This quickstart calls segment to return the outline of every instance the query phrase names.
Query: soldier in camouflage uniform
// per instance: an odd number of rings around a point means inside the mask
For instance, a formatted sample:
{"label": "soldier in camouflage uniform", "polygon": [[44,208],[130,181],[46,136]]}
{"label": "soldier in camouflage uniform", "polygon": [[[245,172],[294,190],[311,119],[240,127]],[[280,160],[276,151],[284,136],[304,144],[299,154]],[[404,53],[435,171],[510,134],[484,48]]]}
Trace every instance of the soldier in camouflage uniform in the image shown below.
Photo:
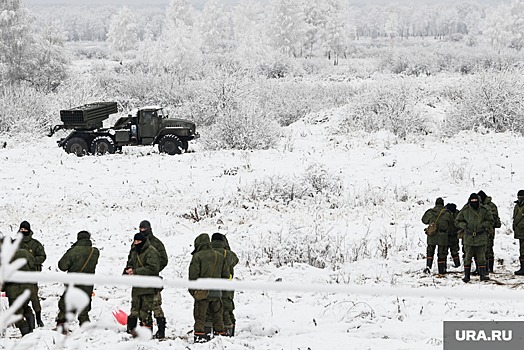
{"label": "soldier in camouflage uniform", "polygon": [[[35,258],[34,262],[34,266],[32,271],[42,271],[42,265],[46,258],[46,254],[43,245],[37,240],[33,238],[33,232],[28,221],[23,221],[20,225],[19,233],[22,233],[23,237],[21,244],[21,246],[32,254]],[[35,312],[37,325],[40,327],[44,326],[43,322],[41,318],[41,312],[42,308],[40,302],[39,295],[39,291],[38,284],[32,284],[31,291],[31,295],[30,300],[32,305]]]}
{"label": "soldier in camouflage uniform", "polygon": [[517,201],[515,201],[515,205],[513,213],[513,224],[514,238],[519,240],[519,251],[520,269],[514,272],[515,275],[524,275],[524,190],[519,190],[517,194]]}
{"label": "soldier in camouflage uniform", "polygon": [[[160,239],[159,239],[153,234],[150,222],[146,220],[142,220],[139,225],[139,230],[149,241],[151,246],[153,246],[158,252],[160,257],[159,264],[159,273],[167,266],[168,262],[168,256],[166,251],[165,246]],[[158,288],[156,293],[154,297],[154,303],[152,309],[153,314],[157,321],[158,330],[155,335],[155,338],[160,339],[166,338],[165,337],[166,319],[162,307],[161,288]],[[130,260],[131,254],[134,250],[134,246],[132,245],[129,255],[128,259]]]}
{"label": "soldier in camouflage uniform", "polygon": [[427,235],[427,252],[425,273],[430,273],[434,257],[436,247],[438,246],[437,254],[438,260],[438,274],[446,274],[446,263],[448,244],[448,230],[453,224],[453,216],[444,206],[444,202],[442,198],[436,198],[435,207],[430,209],[425,212],[422,218],[422,222],[427,225],[435,221],[437,225],[437,232],[431,236]]}
{"label": "soldier in camouflage uniform", "polygon": [[457,216],[459,212],[456,207],[456,204],[452,203],[446,204],[446,209],[451,213],[453,218],[453,224],[449,227],[448,232],[448,244],[449,250],[451,254],[455,268],[460,267],[460,262],[459,253],[460,249],[459,244],[459,239],[457,235],[458,229],[455,225],[454,221]]}
{"label": "soldier in camouflage uniform", "polygon": [[[160,255],[156,249],[152,246],[147,237],[141,232],[134,235],[134,249],[131,254],[130,258],[124,271],[127,275],[150,276],[159,276],[160,264]],[[148,288],[132,287],[132,293],[131,310],[128,317],[127,330],[135,337],[135,329],[140,318],[141,325],[150,328],[153,332],[153,326],[152,311],[154,304],[154,296],[158,292],[156,288]]]}
{"label": "soldier in camouflage uniform", "polygon": [[[29,298],[23,302],[23,304],[14,313],[23,317],[14,324],[20,331],[23,336],[32,332],[35,327],[35,317],[32,309],[29,305]],[[4,290],[8,299],[9,305],[13,305],[16,300],[25,290],[29,290],[31,293],[32,284],[26,283],[17,283],[7,282],[3,287]],[[20,245],[12,258],[11,262],[20,259],[26,259],[26,264],[18,269],[21,271],[34,271],[34,262],[35,260],[32,254],[22,246]],[[0,243],[0,249],[4,240],[11,239],[6,236]]]}
{"label": "soldier in camouflage uniform", "polygon": [[[58,266],[61,271],[72,273],[83,273],[94,274],[99,258],[99,248],[93,247],[90,233],[86,231],[80,231],[77,235],[77,241],[67,251],[58,262]],[[90,321],[89,314],[91,307],[93,289],[93,285],[75,285],[75,287],[85,292],[89,298],[89,304],[82,310],[71,310],[78,313],[78,318],[80,325]],[[65,326],[67,319],[65,299],[66,292],[64,292],[61,297],[58,304],[59,312],[56,319],[58,331],[67,334]]]}
{"label": "soldier in camouflage uniform", "polygon": [[478,256],[478,267],[481,281],[490,280],[486,273],[486,248],[488,241],[488,231],[493,228],[494,221],[490,209],[480,203],[479,197],[477,193],[472,193],[469,198],[468,202],[459,213],[455,221],[456,226],[460,229],[464,230],[464,245],[465,249],[464,270],[464,276],[463,281],[466,283],[470,281],[471,267],[471,263],[473,256]]}
{"label": "soldier in camouflage uniform", "polygon": [[488,241],[486,254],[487,264],[487,275],[490,272],[494,273],[494,253],[493,246],[494,248],[495,229],[501,227],[501,223],[500,218],[498,212],[498,208],[495,203],[493,203],[491,196],[487,196],[484,191],[480,190],[478,194],[482,204],[489,208],[493,217],[494,223],[493,227],[488,232]]}
{"label": "soldier in camouflage uniform", "polygon": [[[224,264],[224,256],[212,248],[210,243],[209,234],[203,233],[196,238],[194,244],[195,248],[191,255],[193,255],[189,266],[189,280],[196,280],[200,278],[229,278],[229,271],[226,264]],[[210,335],[205,333],[205,321],[208,308],[210,308],[213,321],[214,335],[226,335],[223,318],[222,294],[220,290],[211,290],[203,296],[198,296],[202,291],[189,289],[189,293],[195,298],[193,314],[195,322],[194,325],[194,342],[204,342],[210,340]]]}
{"label": "soldier in camouflage uniform", "polygon": [[[234,268],[238,263],[238,257],[230,248],[228,241],[225,235],[218,233],[213,233],[211,240],[211,247],[224,256],[224,263],[226,264],[229,271],[229,279],[231,280],[234,275]],[[235,307],[233,301],[234,295],[234,291],[224,290],[222,292],[223,316],[223,320],[225,327],[227,336],[234,336],[236,320],[233,312]],[[205,330],[206,334],[211,333],[212,325],[212,319],[210,310],[208,310],[205,325]]]}

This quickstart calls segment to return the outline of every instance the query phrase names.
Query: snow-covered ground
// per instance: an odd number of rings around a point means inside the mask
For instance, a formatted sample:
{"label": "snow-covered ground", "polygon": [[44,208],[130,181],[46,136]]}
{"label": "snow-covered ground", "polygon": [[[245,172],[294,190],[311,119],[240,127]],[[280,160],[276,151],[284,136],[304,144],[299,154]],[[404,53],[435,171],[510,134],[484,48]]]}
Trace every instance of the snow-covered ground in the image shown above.
{"label": "snow-covered ground", "polygon": [[[174,157],[159,154],[155,147],[125,148],[122,154],[77,158],[56,147],[56,137],[34,140],[31,136],[12,138],[0,135],[8,146],[0,151],[0,229],[4,235],[14,235],[22,219],[30,221],[35,237],[44,244],[48,257],[43,271],[57,271],[56,262],[74,241],[78,230],[89,230],[101,252],[97,275],[120,277],[132,238],[141,220],[150,220],[154,232],[165,244],[171,261],[163,273],[165,279],[186,278],[194,238],[201,233],[225,232],[234,251],[240,256],[235,278],[242,281],[285,282],[299,286],[341,284],[370,287],[377,292],[355,294],[261,290],[238,290],[236,296],[237,336],[195,345],[183,339],[192,328],[192,298],[185,289],[166,288],[163,293],[168,340],[133,341],[114,320],[111,311],[120,308],[130,310],[130,288],[118,285],[96,285],[91,317],[97,327],[80,332],[77,325],[72,325],[73,334],[65,338],[52,330],[62,283],[41,283],[43,315],[46,326],[21,340],[17,329],[11,327],[0,341],[0,348],[65,349],[168,349],[442,349],[443,320],[523,320],[522,298],[515,290],[522,290],[523,279],[514,277],[519,251],[510,229],[513,204],[517,191],[524,188],[524,165],[518,156],[524,140],[520,135],[462,133],[444,141],[428,136],[402,142],[390,134],[336,134],[342,109],[308,117],[288,127],[278,149],[263,151],[205,151],[198,142],[192,142],[189,153]],[[426,247],[421,216],[439,196],[461,208],[470,194],[483,189],[498,206],[502,222],[494,245],[497,262],[493,277],[506,285],[479,283],[477,276],[467,285],[460,280],[462,268],[447,268],[453,272],[443,277],[422,275]],[[385,288],[398,288],[398,296],[380,292]],[[478,298],[487,290],[493,298]]]}

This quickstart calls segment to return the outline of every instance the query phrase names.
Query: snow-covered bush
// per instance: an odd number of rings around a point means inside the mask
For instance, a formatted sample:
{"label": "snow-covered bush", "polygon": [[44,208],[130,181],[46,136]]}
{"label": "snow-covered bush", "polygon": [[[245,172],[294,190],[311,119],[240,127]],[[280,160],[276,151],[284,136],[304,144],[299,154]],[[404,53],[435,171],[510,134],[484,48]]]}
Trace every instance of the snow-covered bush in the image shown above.
{"label": "snow-covered bush", "polygon": [[37,91],[33,88],[23,85],[17,86],[7,86],[0,90],[0,132],[7,132],[15,134],[20,133],[42,133],[46,131],[51,123],[52,117],[46,105],[47,99],[43,93]]}
{"label": "snow-covered bush", "polygon": [[404,138],[410,134],[424,134],[428,132],[427,124],[428,122],[418,111],[415,107],[420,98],[419,91],[413,85],[411,80],[407,81],[400,79],[393,79],[390,81],[384,81],[371,86],[360,94],[356,95],[353,99],[352,106],[342,123],[342,130],[363,130],[369,132],[375,132],[381,130],[386,130],[391,132],[398,137]]}
{"label": "snow-covered bush", "polygon": [[491,71],[477,74],[472,78],[465,81],[460,92],[454,95],[453,103],[454,108],[449,115],[447,122],[451,134],[463,130],[477,130],[483,128],[497,132],[511,131],[524,133],[524,107],[522,103],[524,96],[524,80],[520,71],[514,70],[508,70],[503,72]]}

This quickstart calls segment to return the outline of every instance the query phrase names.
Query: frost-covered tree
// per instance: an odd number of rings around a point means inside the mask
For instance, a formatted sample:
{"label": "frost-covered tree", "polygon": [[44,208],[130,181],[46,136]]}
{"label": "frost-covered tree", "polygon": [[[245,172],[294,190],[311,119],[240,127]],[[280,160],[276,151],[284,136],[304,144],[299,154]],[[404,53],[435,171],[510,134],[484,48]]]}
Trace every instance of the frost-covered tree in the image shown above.
{"label": "frost-covered tree", "polygon": [[124,52],[135,48],[138,40],[138,30],[137,21],[132,11],[128,7],[123,7],[112,17],[107,36],[107,40],[114,49],[121,52]]}
{"label": "frost-covered tree", "polygon": [[235,8],[233,12],[233,24],[234,38],[237,45],[235,52],[236,56],[247,66],[251,66],[265,60],[269,57],[271,50],[265,28],[263,25],[264,12],[262,6],[258,3],[251,0],[243,0]]}
{"label": "frost-covered tree", "polygon": [[269,17],[269,34],[275,47],[284,55],[297,57],[302,55],[302,49],[305,42],[307,29],[302,3],[300,0],[272,0],[270,4]]}
{"label": "frost-covered tree", "polygon": [[329,59],[333,58],[334,65],[338,64],[338,59],[345,51],[349,42],[349,33],[352,32],[348,27],[348,10],[344,3],[340,0],[327,0],[327,12],[326,16],[328,19],[322,31],[322,45]]}
{"label": "frost-covered tree", "polygon": [[26,9],[22,7],[19,0],[0,0],[0,76],[4,82],[18,82],[27,78],[27,66],[30,59],[29,50],[34,43],[31,33],[30,27],[32,19]]}
{"label": "frost-covered tree", "polygon": [[508,20],[510,18],[509,9],[504,6],[500,6],[489,13],[487,16],[483,32],[483,35],[488,38],[491,45],[499,49],[499,50],[504,47],[507,47],[511,41],[512,32],[511,31],[511,26]]}
{"label": "frost-covered tree", "polygon": [[197,29],[193,25],[193,18],[191,8],[187,0],[172,0],[167,10],[163,30],[159,40],[153,43],[150,54],[143,58],[150,66],[164,71],[173,73],[181,80],[192,74],[195,68],[199,67],[202,59],[200,34]]}
{"label": "frost-covered tree", "polygon": [[203,52],[223,52],[230,46],[231,34],[231,21],[222,4],[219,0],[208,0],[203,9],[200,28],[202,33]]}
{"label": "frost-covered tree", "polygon": [[309,51],[308,55],[311,56],[313,55],[314,46],[318,44],[319,39],[319,35],[321,28],[325,27],[326,19],[326,13],[327,13],[324,2],[320,2],[316,0],[304,0],[304,18],[306,25],[305,39],[304,44],[305,48]]}

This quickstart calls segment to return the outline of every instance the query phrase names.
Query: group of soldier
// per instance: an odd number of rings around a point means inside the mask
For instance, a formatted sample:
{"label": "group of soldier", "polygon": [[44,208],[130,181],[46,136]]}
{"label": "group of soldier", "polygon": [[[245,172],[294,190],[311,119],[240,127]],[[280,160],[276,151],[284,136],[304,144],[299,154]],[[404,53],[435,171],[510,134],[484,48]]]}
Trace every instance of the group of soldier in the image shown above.
{"label": "group of soldier", "polygon": [[[492,198],[483,191],[469,195],[468,202],[458,211],[455,203],[444,204],[444,200],[440,197],[436,199],[435,206],[425,212],[422,218],[422,222],[427,225],[436,225],[435,234],[428,234],[429,230],[426,230],[427,235],[427,249],[425,273],[431,273],[435,253],[437,249],[437,258],[438,274],[445,274],[447,270],[447,255],[449,250],[455,267],[460,267],[459,246],[459,240],[463,241],[462,246],[464,270],[464,276],[462,280],[467,284],[470,280],[472,275],[479,275],[481,281],[489,280],[489,272],[494,273],[494,249],[495,229],[500,228],[501,224],[497,206],[493,203]],[[524,190],[518,190],[513,213],[513,230],[515,239],[519,239],[520,251],[520,270],[514,271],[515,275],[524,275]],[[475,261],[475,271],[471,271],[472,261]]]}
{"label": "group of soldier", "polygon": [[[208,290],[188,290],[194,299],[194,342],[204,342],[210,340],[212,336],[234,336],[236,320],[234,314],[234,291]],[[238,261],[236,254],[231,250],[226,236],[220,233],[213,233],[211,240],[207,233],[202,233],[194,240],[194,249],[189,267],[189,280],[195,280],[201,278],[222,278],[233,279],[234,268]],[[169,262],[164,243],[153,234],[150,222],[145,220],[139,223],[139,232],[134,235],[123,273],[127,275],[150,276],[159,276]],[[131,294],[131,309],[127,319],[127,332],[136,337],[137,325],[149,328],[156,339],[165,339],[166,320],[162,307],[161,288],[153,288],[133,287]],[[33,331],[36,326],[43,327],[38,284],[7,282],[2,287],[11,306],[25,290],[30,290],[30,297],[16,310],[16,314],[23,316],[15,324],[23,336]],[[65,272],[94,274],[98,263],[100,252],[92,243],[90,232],[80,231],[77,235],[77,240],[58,261],[58,268]],[[33,235],[29,222],[23,220],[19,229],[22,239],[11,261],[21,258],[26,259],[26,264],[19,269],[22,271],[41,271],[43,262],[47,259],[44,247]],[[58,304],[59,311],[56,320],[56,330],[67,335],[67,322],[72,320],[71,315],[76,314],[80,325],[90,321],[89,315],[93,292],[93,285],[74,285],[87,294],[89,302],[82,310],[72,310],[65,303],[67,288],[60,298]],[[157,332],[153,333],[153,314],[157,324]]]}

